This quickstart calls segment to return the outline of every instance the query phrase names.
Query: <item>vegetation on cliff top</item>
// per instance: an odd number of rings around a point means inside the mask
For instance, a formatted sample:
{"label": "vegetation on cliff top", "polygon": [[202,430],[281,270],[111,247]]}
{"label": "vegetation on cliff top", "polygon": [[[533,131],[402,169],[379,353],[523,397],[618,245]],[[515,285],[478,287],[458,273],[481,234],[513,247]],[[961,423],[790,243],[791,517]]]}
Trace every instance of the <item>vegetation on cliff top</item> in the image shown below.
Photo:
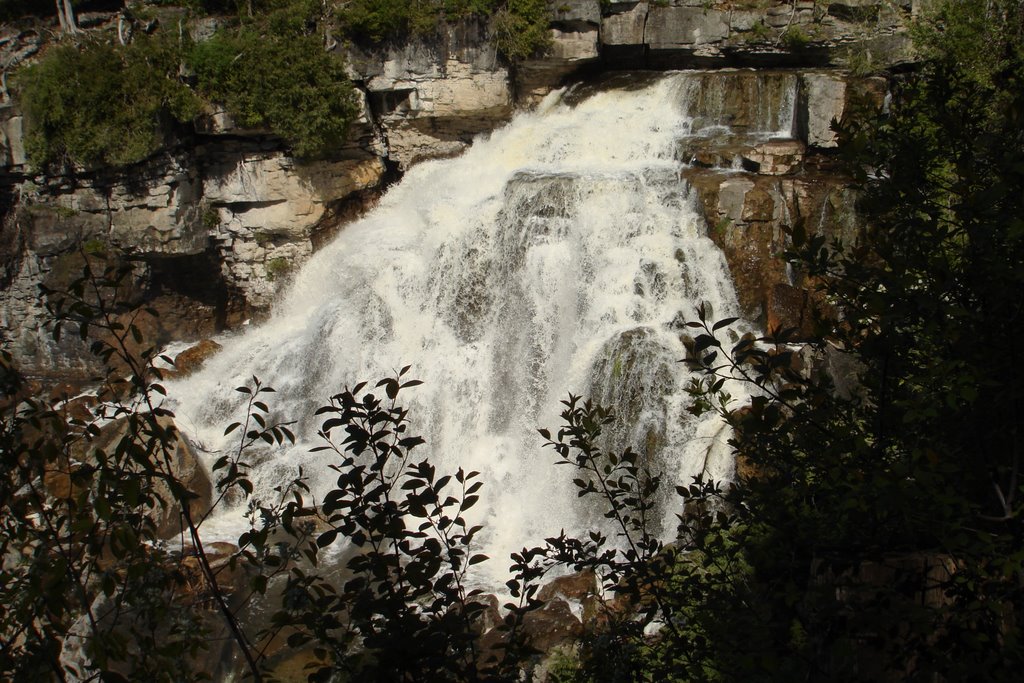
{"label": "vegetation on cliff top", "polygon": [[263,15],[242,22],[237,28],[219,30],[211,39],[197,43],[187,52],[186,61],[194,75],[197,91],[208,100],[222,104],[239,126],[251,128],[268,128],[287,142],[297,157],[314,157],[339,148],[345,142],[349,126],[359,113],[358,100],[339,56],[323,50],[323,39],[315,30],[318,4],[304,1],[273,4]]}
{"label": "vegetation on cliff top", "polygon": [[199,98],[179,79],[180,56],[176,43],[163,34],[142,36],[126,47],[98,41],[85,46],[59,45],[48,52],[46,58],[18,73],[17,84],[23,109],[29,123],[25,149],[33,163],[40,167],[63,157],[87,166],[128,164],[148,156],[163,143],[163,116],[182,122],[191,120],[200,110]]}
{"label": "vegetation on cliff top", "polygon": [[[124,41],[122,36],[92,36],[62,43],[47,51],[39,62],[20,71],[15,83],[29,123],[27,150],[31,163],[40,168],[64,161],[78,166],[123,165],[140,161],[159,149],[173,122],[189,124],[206,104],[221,105],[243,127],[266,128],[285,140],[297,157],[315,157],[330,153],[344,142],[349,126],[358,114],[357,98],[340,56],[333,50],[335,32],[356,41],[372,43],[436,33],[444,20],[491,16],[495,46],[510,59],[526,58],[547,44],[548,9],[545,0],[438,0],[412,3],[405,0],[355,0],[337,5],[309,0],[251,0],[243,2],[196,0],[182,3],[152,2],[131,8],[126,17],[147,17],[154,7],[183,3],[194,13],[228,13],[229,18],[211,38],[194,44],[178,18],[177,26],[156,26],[155,32]],[[6,8],[17,14],[21,5]]]}

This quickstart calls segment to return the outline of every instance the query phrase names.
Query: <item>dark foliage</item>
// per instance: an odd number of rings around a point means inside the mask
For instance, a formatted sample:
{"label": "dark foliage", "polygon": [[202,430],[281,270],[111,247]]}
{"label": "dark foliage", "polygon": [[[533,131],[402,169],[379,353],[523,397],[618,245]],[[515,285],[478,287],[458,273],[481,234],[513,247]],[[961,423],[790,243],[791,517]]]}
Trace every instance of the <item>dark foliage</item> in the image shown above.
{"label": "dark foliage", "polygon": [[61,45],[51,49],[41,61],[17,73],[17,88],[27,122],[26,150],[34,165],[43,168],[51,164],[65,162],[88,166],[129,164],[142,160],[158,149],[164,141],[166,119],[189,121],[199,112],[199,101],[179,77],[180,48],[176,42],[163,35],[141,37],[126,47],[99,42],[80,45]]}

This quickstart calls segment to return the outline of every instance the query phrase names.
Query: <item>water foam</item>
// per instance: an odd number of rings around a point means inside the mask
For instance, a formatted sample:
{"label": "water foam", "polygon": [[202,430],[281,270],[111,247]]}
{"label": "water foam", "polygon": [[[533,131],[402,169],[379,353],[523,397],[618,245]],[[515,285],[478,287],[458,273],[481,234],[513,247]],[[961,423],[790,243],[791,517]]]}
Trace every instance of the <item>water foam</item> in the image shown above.
{"label": "water foam", "polygon": [[[315,438],[314,409],[347,385],[388,376],[407,363],[425,384],[404,394],[416,430],[428,440],[423,453],[442,471],[479,470],[485,483],[478,515],[487,528],[481,544],[492,559],[488,571],[501,578],[509,552],[553,534],[590,528],[595,518],[577,499],[569,471],[551,466],[553,452],[543,450],[535,428],[558,426],[559,401],[572,392],[606,400],[632,421],[609,438],[617,445],[632,443],[648,452],[658,468],[683,481],[705,469],[721,479],[730,469],[719,421],[687,416],[681,322],[695,318],[698,304],[707,301],[717,317],[738,315],[738,306],[724,257],[706,235],[706,227],[686,191],[676,150],[693,125],[688,106],[695,74],[669,74],[641,90],[598,92],[569,107],[556,94],[454,159],[424,163],[412,168],[369,215],[351,224],[301,268],[268,321],[224,341],[224,349],[197,374],[168,387],[180,426],[205,447],[209,463],[236,442],[221,433],[240,414],[243,398],[232,389],[254,374],[278,391],[272,398],[276,415],[299,419],[298,434]],[[271,457],[253,473],[257,496],[267,496],[301,464],[311,476],[314,493],[326,490],[333,480],[325,458],[309,454],[309,439]],[[214,533],[237,534],[243,523],[240,510],[219,510]]]}

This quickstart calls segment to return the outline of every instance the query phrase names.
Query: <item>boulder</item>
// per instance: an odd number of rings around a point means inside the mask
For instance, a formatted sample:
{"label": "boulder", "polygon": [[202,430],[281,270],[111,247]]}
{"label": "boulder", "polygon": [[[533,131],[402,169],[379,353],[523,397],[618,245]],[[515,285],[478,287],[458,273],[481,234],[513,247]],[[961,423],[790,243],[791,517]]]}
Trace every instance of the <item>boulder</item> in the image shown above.
{"label": "boulder", "polygon": [[[198,521],[211,507],[213,500],[213,486],[208,474],[188,441],[176,428],[172,419],[160,416],[156,421],[162,430],[173,430],[174,435],[168,443],[164,461],[164,451],[151,452],[150,456],[159,470],[173,477],[195,496],[189,503],[189,510],[194,520]],[[173,538],[183,533],[185,528],[181,518],[182,510],[166,483],[159,481],[155,484],[155,493],[163,500],[147,512],[154,521],[158,538]],[[142,433],[129,437],[129,418],[120,418],[102,427],[99,435],[73,456],[79,462],[89,462],[96,450],[111,451],[121,439],[132,438],[140,445],[148,449],[151,440]]]}
{"label": "boulder", "polygon": [[223,347],[218,343],[209,339],[205,339],[183,351],[176,356],[174,360],[175,369],[178,377],[183,377],[193,373],[201,367],[207,360],[218,352]]}
{"label": "boulder", "polygon": [[585,570],[565,576],[555,578],[540,589],[537,595],[537,599],[547,602],[557,598],[569,601],[580,602],[594,595],[598,588],[596,574],[591,570]]}
{"label": "boulder", "polygon": [[563,600],[556,599],[549,602],[540,608],[527,613],[523,618],[522,629],[528,640],[530,646],[542,652],[548,652],[558,646],[572,644],[582,636],[584,632],[582,623],[573,613],[568,603]]}

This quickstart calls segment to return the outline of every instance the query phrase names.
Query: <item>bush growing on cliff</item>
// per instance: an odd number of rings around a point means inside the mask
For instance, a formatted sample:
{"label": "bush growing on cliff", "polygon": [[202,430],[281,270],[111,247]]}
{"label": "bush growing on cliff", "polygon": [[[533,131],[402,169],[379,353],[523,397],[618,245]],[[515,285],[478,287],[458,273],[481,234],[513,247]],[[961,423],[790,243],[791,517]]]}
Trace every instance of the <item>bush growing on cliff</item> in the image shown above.
{"label": "bush growing on cliff", "polygon": [[546,48],[550,41],[548,28],[549,22],[549,13],[546,0],[509,0],[494,16],[492,22],[492,40],[499,51],[511,60],[516,61],[535,56]]}
{"label": "bush growing on cliff", "polygon": [[442,19],[457,19],[474,14],[485,16],[492,11],[498,0],[431,0],[426,2],[412,3],[399,0],[353,0],[340,10],[340,19],[347,33],[356,40],[379,42],[388,39],[396,39],[417,35],[432,35]]}
{"label": "bush growing on cliff", "polygon": [[32,163],[39,168],[61,161],[87,166],[129,164],[142,160],[159,148],[163,141],[164,119],[190,121],[199,112],[199,101],[179,76],[179,50],[176,41],[166,36],[142,36],[126,47],[99,42],[53,47],[40,62],[17,73],[16,85],[26,118],[26,149]]}
{"label": "bush growing on cliff", "polygon": [[548,30],[550,13],[546,0],[433,0],[429,2],[411,3],[404,0],[353,0],[340,11],[339,17],[347,34],[356,41],[379,42],[415,36],[430,36],[436,33],[441,21],[462,19],[471,16],[489,18],[492,39],[499,52],[514,61],[533,56],[543,50],[549,42]]}
{"label": "bush growing on cliff", "polygon": [[346,139],[348,127],[358,114],[358,105],[355,93],[339,57],[324,50],[321,39],[309,28],[315,25],[309,12],[309,3],[291,3],[285,7],[235,29],[221,30],[210,40],[194,45],[188,60],[197,80],[197,89],[204,97],[224,105],[231,116],[243,127],[267,128],[287,141],[296,155],[302,157],[316,157],[337,149]]}

